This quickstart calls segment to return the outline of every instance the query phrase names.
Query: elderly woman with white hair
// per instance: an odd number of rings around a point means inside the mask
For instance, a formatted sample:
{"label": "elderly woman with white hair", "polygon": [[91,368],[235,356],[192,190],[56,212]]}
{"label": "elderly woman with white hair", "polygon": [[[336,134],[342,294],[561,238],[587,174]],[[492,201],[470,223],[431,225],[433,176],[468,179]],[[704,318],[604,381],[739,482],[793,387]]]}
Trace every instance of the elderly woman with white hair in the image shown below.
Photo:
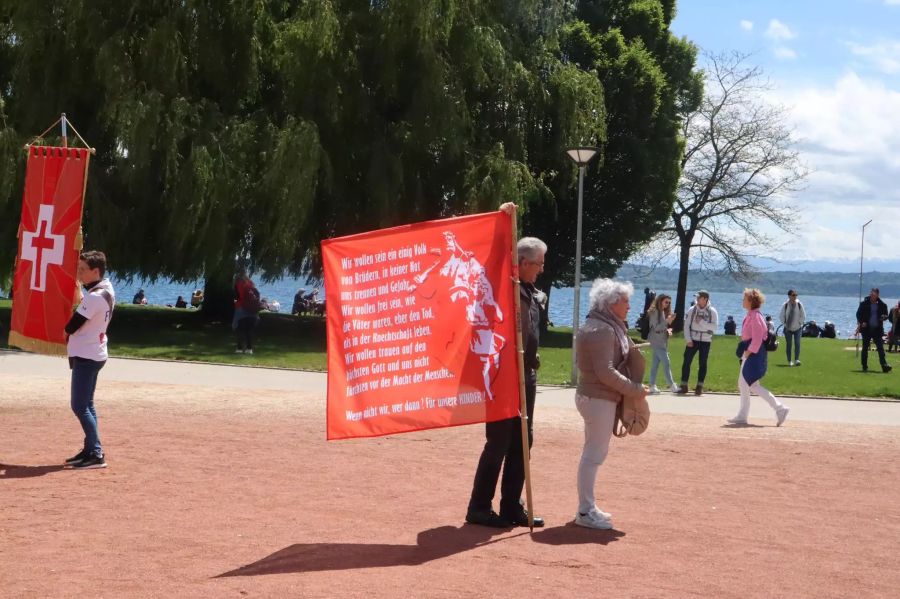
{"label": "elderly woman with white hair", "polygon": [[579,504],[574,524],[595,529],[609,529],[613,527],[610,514],[596,506],[594,487],[599,466],[605,461],[615,423],[617,404],[626,397],[645,398],[649,388],[632,380],[628,367],[642,371],[643,358],[628,335],[625,322],[629,308],[633,287],[631,283],[600,278],[594,282],[590,294],[590,310],[585,323],[580,327],[576,338],[579,379],[576,394],[576,406],[585,423],[585,440],[577,477]]}

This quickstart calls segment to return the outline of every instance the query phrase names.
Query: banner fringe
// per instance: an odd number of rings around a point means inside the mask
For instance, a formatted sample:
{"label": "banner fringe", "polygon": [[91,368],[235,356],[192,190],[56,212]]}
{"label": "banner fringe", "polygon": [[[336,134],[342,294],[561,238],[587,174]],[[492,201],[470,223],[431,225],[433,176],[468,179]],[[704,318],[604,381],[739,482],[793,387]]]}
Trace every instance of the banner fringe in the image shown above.
{"label": "banner fringe", "polygon": [[16,331],[10,331],[8,343],[9,345],[29,352],[52,356],[67,357],[67,350],[66,345],[28,337]]}

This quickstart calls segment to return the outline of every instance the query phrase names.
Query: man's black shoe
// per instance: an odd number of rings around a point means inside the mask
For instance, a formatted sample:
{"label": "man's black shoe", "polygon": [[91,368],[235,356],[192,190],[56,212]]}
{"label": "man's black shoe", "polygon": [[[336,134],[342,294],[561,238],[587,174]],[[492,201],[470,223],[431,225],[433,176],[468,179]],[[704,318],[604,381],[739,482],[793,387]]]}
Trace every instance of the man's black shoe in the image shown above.
{"label": "man's black shoe", "polygon": [[886,373],[891,372],[892,368],[892,366],[886,364],[882,366],[882,369],[885,374]]}
{"label": "man's black shoe", "polygon": [[[504,514],[500,516],[514,526],[529,526],[527,510],[523,510],[514,515]],[[543,528],[545,523],[543,518],[535,516],[533,519],[533,526],[536,528]]]}
{"label": "man's black shoe", "polygon": [[70,466],[74,464],[82,461],[91,454],[86,450],[82,449],[79,453],[72,457],[65,460],[64,464]]}
{"label": "man's black shoe", "polygon": [[482,511],[475,511],[469,510],[466,516],[466,522],[479,525],[497,528],[508,528],[512,526],[510,522],[492,510]]}
{"label": "man's black shoe", "polygon": [[863,372],[867,372],[868,371],[868,367],[864,365],[863,367],[862,365],[862,370]]}
{"label": "man's black shoe", "polygon": [[107,466],[104,455],[99,455],[92,453],[83,460],[72,465],[72,469],[79,470],[106,468]]}

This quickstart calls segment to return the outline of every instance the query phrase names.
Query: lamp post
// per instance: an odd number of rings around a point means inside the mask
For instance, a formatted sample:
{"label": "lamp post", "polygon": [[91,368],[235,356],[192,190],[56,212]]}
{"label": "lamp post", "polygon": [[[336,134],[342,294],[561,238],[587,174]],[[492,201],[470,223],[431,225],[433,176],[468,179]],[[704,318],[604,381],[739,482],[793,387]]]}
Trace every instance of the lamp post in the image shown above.
{"label": "lamp post", "polygon": [[865,228],[872,222],[871,218],[869,221],[862,226],[861,243],[860,264],[859,287],[860,302],[862,301],[863,297],[862,293],[863,289],[862,283],[863,271],[863,262],[864,244],[864,240]]}
{"label": "lamp post", "polygon": [[565,150],[570,159],[579,166],[577,221],[575,257],[573,322],[572,347],[572,358],[571,381],[572,385],[577,385],[577,380],[576,339],[580,316],[581,256],[582,232],[583,182],[587,165],[599,154],[599,148],[595,147],[584,146]]}

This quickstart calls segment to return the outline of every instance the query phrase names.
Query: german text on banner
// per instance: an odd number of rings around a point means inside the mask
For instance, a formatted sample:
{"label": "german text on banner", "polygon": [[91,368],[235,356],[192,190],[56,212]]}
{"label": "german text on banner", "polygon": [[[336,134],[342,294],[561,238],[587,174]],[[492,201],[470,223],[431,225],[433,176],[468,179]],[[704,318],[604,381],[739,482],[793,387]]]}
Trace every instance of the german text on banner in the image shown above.
{"label": "german text on banner", "polygon": [[326,290],[328,355],[327,439],[365,437],[505,419],[519,414],[519,385],[514,297],[511,218],[498,212],[422,223],[328,240],[322,243]]}
{"label": "german text on banner", "polygon": [[66,355],[64,328],[71,316],[73,304],[78,303],[76,273],[81,244],[81,219],[89,156],[88,149],[29,146],[22,211],[18,239],[18,249],[13,287],[13,304],[9,344],[30,351],[54,355]]}

